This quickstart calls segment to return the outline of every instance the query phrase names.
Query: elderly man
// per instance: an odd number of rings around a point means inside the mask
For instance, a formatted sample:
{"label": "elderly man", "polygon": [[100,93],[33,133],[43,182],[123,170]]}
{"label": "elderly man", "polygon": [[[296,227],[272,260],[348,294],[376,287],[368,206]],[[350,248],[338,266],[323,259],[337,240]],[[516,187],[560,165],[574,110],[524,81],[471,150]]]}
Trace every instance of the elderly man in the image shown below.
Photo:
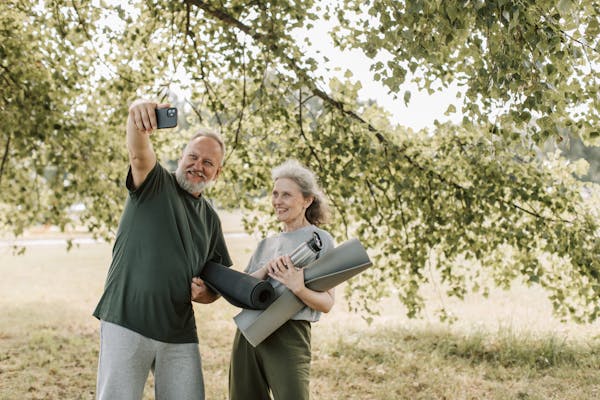
{"label": "elderly man", "polygon": [[154,371],[156,399],[204,399],[204,387],[192,301],[209,304],[219,298],[197,277],[204,263],[211,261],[228,266],[232,264],[224,239],[219,218],[207,199],[202,195],[204,190],[220,176],[225,151],[223,141],[217,133],[205,129],[193,136],[183,151],[175,173],[170,172],[158,163],[150,138],[157,127],[156,109],[169,106],[140,100],[133,103],[129,109],[126,138],[130,163],[126,184],[129,194],[120,223],[113,250],[113,255],[103,294],[94,312],[94,316],[101,320],[100,331],[100,350],[97,383],[97,399],[141,399],[149,371]]}

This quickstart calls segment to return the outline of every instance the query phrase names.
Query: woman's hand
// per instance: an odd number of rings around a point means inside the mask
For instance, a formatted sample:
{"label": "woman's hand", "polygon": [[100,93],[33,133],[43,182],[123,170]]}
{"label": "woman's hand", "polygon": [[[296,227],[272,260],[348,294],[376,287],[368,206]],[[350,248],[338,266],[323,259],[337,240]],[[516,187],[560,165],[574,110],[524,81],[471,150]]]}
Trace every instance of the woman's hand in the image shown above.
{"label": "woman's hand", "polygon": [[282,256],[270,261],[267,265],[263,267],[267,272],[268,276],[282,283],[307,306],[315,310],[328,313],[334,305],[335,297],[333,288],[323,292],[318,292],[306,287],[304,281],[304,269],[296,268],[292,262],[289,256]]}
{"label": "woman's hand", "polygon": [[305,289],[304,278],[304,274],[303,270],[294,266],[289,256],[285,255],[277,258],[271,261],[265,266],[268,276],[280,282],[296,295]]}

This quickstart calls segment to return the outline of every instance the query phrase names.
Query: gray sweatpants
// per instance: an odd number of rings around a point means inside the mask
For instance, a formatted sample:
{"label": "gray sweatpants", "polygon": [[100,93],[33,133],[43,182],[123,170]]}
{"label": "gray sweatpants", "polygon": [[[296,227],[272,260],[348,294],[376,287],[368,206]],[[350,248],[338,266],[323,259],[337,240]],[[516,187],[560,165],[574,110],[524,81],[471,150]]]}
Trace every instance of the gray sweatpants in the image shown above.
{"label": "gray sweatpants", "polygon": [[96,399],[101,400],[138,400],[142,398],[144,387],[150,370],[152,370],[155,378],[155,400],[204,400],[204,387],[199,350],[196,343],[175,344],[162,342],[151,339],[118,325],[101,320],[100,333],[100,351],[98,367]]}

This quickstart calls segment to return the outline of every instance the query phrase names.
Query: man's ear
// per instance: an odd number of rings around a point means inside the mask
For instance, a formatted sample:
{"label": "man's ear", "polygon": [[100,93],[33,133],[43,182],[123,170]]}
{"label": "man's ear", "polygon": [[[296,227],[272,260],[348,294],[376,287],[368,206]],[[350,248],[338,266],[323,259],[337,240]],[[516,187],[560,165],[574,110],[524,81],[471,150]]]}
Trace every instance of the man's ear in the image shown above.
{"label": "man's ear", "polygon": [[215,180],[216,181],[218,177],[219,177],[222,170],[222,166],[219,166],[216,172],[215,176],[213,180]]}

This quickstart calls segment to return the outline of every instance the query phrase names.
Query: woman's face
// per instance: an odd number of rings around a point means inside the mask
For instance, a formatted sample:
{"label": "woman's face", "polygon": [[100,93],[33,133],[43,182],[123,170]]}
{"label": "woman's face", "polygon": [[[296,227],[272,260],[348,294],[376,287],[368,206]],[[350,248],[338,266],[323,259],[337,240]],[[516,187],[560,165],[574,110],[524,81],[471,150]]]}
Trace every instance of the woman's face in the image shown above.
{"label": "woman's face", "polygon": [[313,198],[304,198],[299,186],[296,182],[288,178],[280,178],[275,181],[272,193],[272,203],[277,217],[279,221],[289,226],[296,225],[301,226],[305,219],[305,210],[312,203]]}

